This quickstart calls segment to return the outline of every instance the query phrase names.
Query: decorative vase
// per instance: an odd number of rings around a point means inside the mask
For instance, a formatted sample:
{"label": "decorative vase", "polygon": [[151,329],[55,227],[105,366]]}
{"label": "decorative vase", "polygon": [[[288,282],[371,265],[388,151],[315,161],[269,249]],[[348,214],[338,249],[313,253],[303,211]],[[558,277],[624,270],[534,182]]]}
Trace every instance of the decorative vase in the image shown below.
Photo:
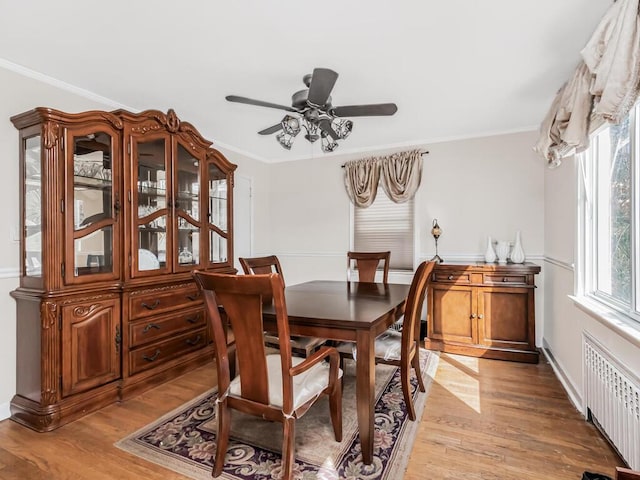
{"label": "decorative vase", "polygon": [[507,241],[498,241],[496,247],[496,252],[498,263],[503,264],[507,263],[507,259],[509,255],[510,247],[510,243]]}
{"label": "decorative vase", "polygon": [[487,246],[486,251],[484,257],[486,263],[492,263],[496,261],[496,254],[493,247],[493,244],[491,236],[487,236]]}
{"label": "decorative vase", "polygon": [[513,263],[524,263],[525,259],[525,254],[522,246],[521,239],[521,233],[519,229],[516,234],[516,238],[515,242],[510,258]]}

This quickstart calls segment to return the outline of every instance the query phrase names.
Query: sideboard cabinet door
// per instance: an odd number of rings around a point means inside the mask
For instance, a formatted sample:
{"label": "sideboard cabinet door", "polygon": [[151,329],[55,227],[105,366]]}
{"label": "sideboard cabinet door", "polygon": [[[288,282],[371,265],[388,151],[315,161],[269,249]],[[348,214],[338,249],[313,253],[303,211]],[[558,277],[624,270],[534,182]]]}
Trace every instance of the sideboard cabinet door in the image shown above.
{"label": "sideboard cabinet door", "polygon": [[121,337],[120,314],[120,301],[118,296],[110,298],[85,299],[72,303],[63,305],[61,309],[62,349],[62,396],[66,397],[120,379],[120,353]]}

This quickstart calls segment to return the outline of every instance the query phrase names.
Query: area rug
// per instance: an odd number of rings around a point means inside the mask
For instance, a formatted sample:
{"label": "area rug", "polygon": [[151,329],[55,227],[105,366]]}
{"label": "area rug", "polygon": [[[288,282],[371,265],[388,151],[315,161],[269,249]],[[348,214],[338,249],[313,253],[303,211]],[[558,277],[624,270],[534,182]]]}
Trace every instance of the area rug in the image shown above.
{"label": "area rug", "polygon": [[[408,419],[402,393],[398,368],[384,365],[376,365],[374,457],[371,465],[362,464],[361,448],[358,436],[355,394],[355,362],[346,360],[343,393],[343,442],[335,442],[330,420],[328,401],[325,397],[318,402],[300,419],[296,421],[296,461],[293,478],[300,480],[313,479],[380,479],[395,480],[403,477],[419,422]],[[205,393],[114,444],[118,448],[196,480],[210,480],[215,449],[215,414],[214,403],[217,393],[215,389]],[[264,480],[278,478],[281,468],[282,425],[232,411],[231,436],[223,474],[217,478],[237,480]],[[439,358],[436,352],[421,350],[420,359],[427,393],[418,392],[416,377],[412,375],[413,395],[417,418],[421,418],[428,393],[437,368]]]}

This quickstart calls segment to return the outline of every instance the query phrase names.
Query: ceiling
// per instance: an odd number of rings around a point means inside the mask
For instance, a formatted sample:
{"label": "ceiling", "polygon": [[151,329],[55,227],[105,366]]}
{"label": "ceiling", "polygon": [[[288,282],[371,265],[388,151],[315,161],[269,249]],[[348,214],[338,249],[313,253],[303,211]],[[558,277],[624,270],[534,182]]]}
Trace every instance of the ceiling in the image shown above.
{"label": "ceiling", "polygon": [[286,112],[274,109],[227,102],[224,96],[233,94],[290,106],[292,93],[305,87],[301,78],[315,67],[329,67],[340,74],[332,93],[333,105],[396,102],[399,111],[392,117],[357,117],[350,138],[341,141],[335,154],[415,146],[443,140],[535,129],[541,122],[556,92],[579,61],[579,53],[612,0],[438,0],[326,0],[314,3],[297,0],[230,0],[146,1],[0,0],[0,66],[46,75],[57,85],[64,83],[106,99],[114,106],[134,110],[174,108],[180,119],[188,121],[215,144],[267,162],[273,162],[323,156],[319,143],[311,144],[300,135],[289,152],[276,143],[275,135],[259,136],[257,132],[278,122]]}

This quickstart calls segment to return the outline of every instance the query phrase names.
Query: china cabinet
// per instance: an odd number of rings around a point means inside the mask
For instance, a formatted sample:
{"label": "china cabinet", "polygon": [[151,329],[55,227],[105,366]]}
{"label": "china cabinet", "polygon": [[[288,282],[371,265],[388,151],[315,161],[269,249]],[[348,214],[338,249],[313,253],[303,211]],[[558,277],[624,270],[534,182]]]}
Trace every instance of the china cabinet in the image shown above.
{"label": "china cabinet", "polygon": [[212,348],[206,325],[201,297],[190,273],[195,269],[233,273],[232,176],[236,168],[189,124],[180,120],[172,109],[165,113],[151,109],[142,113],[93,111],[70,114],[43,107],[10,118],[20,133],[21,284],[12,294],[17,303],[17,392],[11,403],[12,418],[38,431],[48,431],[103,406],[153,386],[211,358]]}
{"label": "china cabinet", "polygon": [[447,352],[479,357],[537,363],[539,359],[539,353],[535,345],[535,307],[534,303],[535,275],[540,272],[540,267],[531,263],[517,264],[500,264],[479,262],[474,264],[459,264],[451,263],[439,264],[434,268],[427,295],[427,337],[425,341],[426,348]]}

